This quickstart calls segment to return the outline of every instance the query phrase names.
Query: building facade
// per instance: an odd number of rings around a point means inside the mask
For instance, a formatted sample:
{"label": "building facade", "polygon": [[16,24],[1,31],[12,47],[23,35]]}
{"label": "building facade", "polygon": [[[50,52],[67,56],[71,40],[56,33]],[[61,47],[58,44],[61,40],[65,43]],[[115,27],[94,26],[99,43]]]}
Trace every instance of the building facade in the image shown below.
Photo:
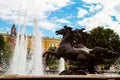
{"label": "building facade", "polygon": [[[58,47],[60,42],[60,38],[55,38],[43,37],[42,42],[43,52],[47,51],[50,47],[56,47],[57,48]],[[9,34],[3,34],[4,39],[5,41],[9,41],[11,45],[12,49],[13,48],[15,47],[16,35],[17,34],[15,25],[14,23],[11,29],[11,33]],[[28,39],[27,43],[28,45],[27,44],[28,48],[28,49],[32,49],[32,36],[27,36]]]}
{"label": "building facade", "polygon": [[[54,47],[58,48],[60,41],[60,39],[54,38],[50,38],[46,37],[48,38],[44,37],[43,36],[42,43],[43,51],[46,52],[50,47]],[[31,49],[32,49],[32,37],[30,36],[28,36],[28,48]]]}

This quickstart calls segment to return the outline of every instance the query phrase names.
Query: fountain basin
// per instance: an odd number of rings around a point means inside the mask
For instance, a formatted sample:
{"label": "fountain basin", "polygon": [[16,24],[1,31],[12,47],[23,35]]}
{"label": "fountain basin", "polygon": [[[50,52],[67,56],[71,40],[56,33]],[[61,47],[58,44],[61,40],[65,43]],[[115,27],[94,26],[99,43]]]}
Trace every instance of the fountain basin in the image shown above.
{"label": "fountain basin", "polygon": [[0,76],[0,79],[80,79],[78,80],[83,79],[88,79],[89,80],[89,79],[93,80],[97,79],[102,80],[119,80],[120,79],[120,75],[113,75],[115,76],[110,75],[106,76],[108,75],[95,74],[81,75],[35,75],[37,76],[24,75],[10,74],[4,74]]}

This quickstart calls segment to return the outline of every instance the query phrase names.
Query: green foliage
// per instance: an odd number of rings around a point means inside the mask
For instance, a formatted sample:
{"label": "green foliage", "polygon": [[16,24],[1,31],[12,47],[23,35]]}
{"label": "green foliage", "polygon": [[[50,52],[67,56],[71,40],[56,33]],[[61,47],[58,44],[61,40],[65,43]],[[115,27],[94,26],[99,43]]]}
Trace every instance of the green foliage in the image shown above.
{"label": "green foliage", "polygon": [[73,61],[69,60],[69,68],[72,68],[70,69],[75,68],[76,68],[80,67],[78,63]]}
{"label": "green foliage", "polygon": [[[47,63],[48,61],[48,65],[50,68],[54,68],[54,69],[58,68],[59,64],[58,66],[59,61],[56,57],[50,54],[49,55],[47,61],[48,59]],[[54,47],[50,47],[49,50],[56,50],[58,48]]]}
{"label": "green foliage", "polygon": [[5,43],[4,39],[2,35],[0,35],[0,65],[2,62],[2,57],[4,49]]}
{"label": "green foliage", "polygon": [[[108,49],[120,54],[120,38],[118,34],[117,34],[112,30],[108,28],[104,29],[104,27],[102,26],[98,26],[98,27],[93,29],[90,31],[90,35],[87,43],[87,47],[92,49],[93,48],[97,46],[103,47],[104,48],[108,48]],[[104,59],[103,62],[104,64],[108,64],[114,62],[114,59],[111,59],[107,60],[109,59]]]}
{"label": "green foliage", "polygon": [[0,51],[5,49],[4,48],[5,43],[4,39],[2,35],[0,35]]}
{"label": "green foliage", "polygon": [[56,50],[58,48],[56,47],[51,47],[47,50]]}
{"label": "green foliage", "polygon": [[13,51],[11,47],[9,42],[7,40],[5,43],[5,49],[3,55],[3,60],[4,64],[9,65],[9,62],[12,55]]}
{"label": "green foliage", "polygon": [[102,26],[98,26],[98,27],[93,29],[93,30],[90,31],[90,34],[87,45],[88,48],[93,48],[97,46],[98,46],[110,49],[111,50],[119,53],[120,51],[120,40],[119,35],[114,32],[113,30],[109,29],[110,28],[104,29],[104,27]]}
{"label": "green foliage", "polygon": [[4,39],[2,35],[0,35],[0,64],[9,65],[10,58],[11,56],[12,50],[8,41],[4,41]]}

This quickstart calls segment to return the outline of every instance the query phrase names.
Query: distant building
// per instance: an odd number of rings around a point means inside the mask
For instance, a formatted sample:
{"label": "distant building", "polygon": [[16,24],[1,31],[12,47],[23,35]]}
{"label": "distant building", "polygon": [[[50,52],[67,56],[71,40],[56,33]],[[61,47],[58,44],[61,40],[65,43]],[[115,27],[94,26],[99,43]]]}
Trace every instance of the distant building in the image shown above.
{"label": "distant building", "polygon": [[[46,37],[48,38],[44,37],[43,38],[42,42],[43,50],[44,52],[48,50],[50,47],[54,47],[58,48],[60,41],[60,39],[54,38],[50,38]],[[32,49],[32,37],[30,36],[28,36],[28,48],[31,49]]]}
{"label": "distant building", "polygon": [[[43,37],[42,44],[44,53],[46,51],[51,47],[58,47],[60,42],[60,38],[54,38],[50,37],[52,38],[47,37]],[[7,34],[2,34],[5,40],[5,41],[9,41],[10,43],[12,48],[16,47],[15,46],[16,36],[17,34],[15,25],[14,23],[11,29],[11,33],[9,34],[5,33]],[[31,49],[32,47],[32,36],[27,36],[28,38],[28,49]]]}
{"label": "distant building", "polygon": [[11,33],[10,36],[14,38],[16,38],[16,34],[17,34],[15,25],[14,23],[11,29]]}

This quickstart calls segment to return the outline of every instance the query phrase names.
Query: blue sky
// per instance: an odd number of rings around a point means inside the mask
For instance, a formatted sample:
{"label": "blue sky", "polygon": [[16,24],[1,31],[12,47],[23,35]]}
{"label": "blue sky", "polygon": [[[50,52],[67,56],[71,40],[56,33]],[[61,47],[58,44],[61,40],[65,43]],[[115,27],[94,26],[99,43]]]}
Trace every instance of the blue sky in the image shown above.
{"label": "blue sky", "polygon": [[119,34],[120,34],[120,1],[118,0],[0,0],[0,33],[10,33],[10,29],[14,23],[15,25],[16,23],[16,27],[18,30],[18,25],[22,26],[20,27],[22,28],[25,23],[26,29],[26,34],[31,35],[33,34],[34,22],[34,18],[37,18],[37,24],[41,33],[44,35],[42,36],[54,37],[52,36],[57,37],[56,33],[55,35],[55,30],[61,29],[64,25],[67,25],[73,27],[73,29],[79,29],[84,27],[88,31],[98,26],[105,26],[103,27],[112,29]]}

